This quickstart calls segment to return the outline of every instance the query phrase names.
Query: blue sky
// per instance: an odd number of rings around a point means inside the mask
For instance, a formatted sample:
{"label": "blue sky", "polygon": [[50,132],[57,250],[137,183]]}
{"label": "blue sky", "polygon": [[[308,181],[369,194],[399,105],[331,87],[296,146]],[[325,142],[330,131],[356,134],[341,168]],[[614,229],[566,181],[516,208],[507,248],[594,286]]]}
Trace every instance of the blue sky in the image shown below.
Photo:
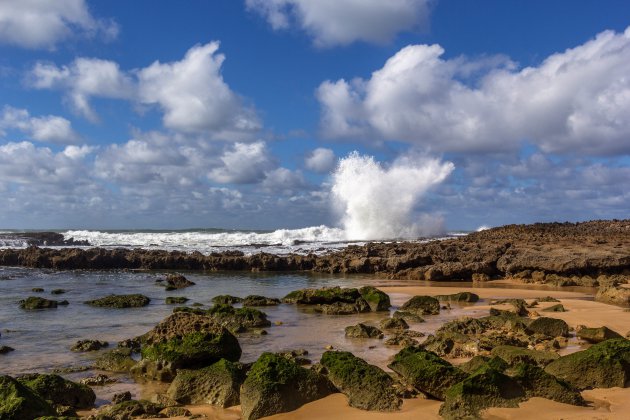
{"label": "blue sky", "polygon": [[[175,1],[0,0],[0,192],[4,198],[0,211],[0,228],[182,228],[195,227],[292,228],[324,224],[348,226],[357,209],[365,220],[381,218],[388,207],[402,209],[402,223],[435,223],[451,229],[473,229],[481,225],[630,217],[630,9],[625,1],[585,1],[345,0],[251,0]],[[334,168],[354,150],[379,162],[378,170],[369,174],[354,161]],[[346,182],[350,178],[362,180],[359,186]]]}

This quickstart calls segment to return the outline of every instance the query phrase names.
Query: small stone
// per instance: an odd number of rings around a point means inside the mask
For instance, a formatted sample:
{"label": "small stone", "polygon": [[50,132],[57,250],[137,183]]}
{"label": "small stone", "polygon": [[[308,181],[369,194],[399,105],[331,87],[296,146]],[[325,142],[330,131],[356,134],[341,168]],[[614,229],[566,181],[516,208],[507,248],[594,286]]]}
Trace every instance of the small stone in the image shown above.
{"label": "small stone", "polygon": [[113,395],[112,400],[112,404],[118,404],[126,401],[130,401],[132,398],[131,392],[129,391],[125,391],[127,392],[118,393]]}
{"label": "small stone", "polygon": [[57,295],[64,294],[66,293],[66,290],[62,289],[55,289],[51,291],[52,296],[53,295]]}
{"label": "small stone", "polygon": [[107,375],[99,374],[97,375],[92,377],[88,377],[80,380],[80,383],[84,385],[93,386],[103,386],[110,383],[114,383],[118,381],[117,380],[109,377]]}
{"label": "small stone", "polygon": [[43,288],[35,287],[36,288],[32,288],[31,291],[36,293],[40,293],[44,292],[44,289]]}
{"label": "small stone", "polygon": [[328,350],[333,350],[334,348],[334,346],[330,345],[325,346],[325,349]]}
{"label": "small stone", "polygon": [[276,321],[273,323],[277,326],[279,326],[283,325],[283,322],[282,321]]}
{"label": "small stone", "polygon": [[3,346],[5,345],[1,346],[0,347],[0,354],[6,354],[15,350],[14,348],[7,346]]}
{"label": "small stone", "polygon": [[76,352],[85,352],[96,351],[109,346],[108,342],[97,340],[78,340],[75,345],[71,347],[71,351]]}

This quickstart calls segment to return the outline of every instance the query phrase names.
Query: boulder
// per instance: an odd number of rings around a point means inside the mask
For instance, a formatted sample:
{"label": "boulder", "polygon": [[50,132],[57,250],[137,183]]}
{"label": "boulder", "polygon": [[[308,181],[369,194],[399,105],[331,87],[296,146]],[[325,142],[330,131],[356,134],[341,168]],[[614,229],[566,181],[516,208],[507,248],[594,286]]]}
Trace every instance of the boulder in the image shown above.
{"label": "boulder", "polygon": [[441,295],[433,296],[441,302],[454,302],[473,303],[479,301],[479,297],[477,294],[470,292],[458,292],[458,293],[446,295]]}
{"label": "boulder", "polygon": [[307,403],[324,397],[334,392],[334,388],[326,378],[312,370],[306,369],[289,359],[273,353],[263,353],[260,357],[252,366],[241,388],[240,397],[243,419],[252,420],[279,413],[292,411]]}
{"label": "boulder", "polygon": [[463,380],[468,376],[466,373],[442,359],[434,353],[417,347],[407,347],[395,355],[393,361],[387,366],[403,378],[405,382],[411,385],[417,390],[441,400],[443,400],[446,392],[450,387]]}
{"label": "boulder", "polygon": [[245,367],[239,363],[234,363],[223,359],[207,367],[196,370],[189,370],[181,369],[169,387],[166,395],[181,404],[210,404],[222,407],[228,407],[240,404],[239,392],[240,388],[245,379]]}
{"label": "boulder", "polygon": [[548,399],[562,403],[581,406],[587,405],[585,401],[579,392],[569,384],[544,371],[541,367],[536,366],[526,363],[520,363],[510,373],[514,379],[519,383],[525,392],[526,398],[539,397]]}
{"label": "boulder", "polygon": [[180,274],[174,273],[176,274],[168,274],[165,280],[165,287],[167,291],[176,290],[184,288],[195,285],[195,283],[187,279],[187,278]]}
{"label": "boulder", "polygon": [[310,304],[331,304],[336,302],[353,303],[361,296],[359,292],[356,288],[342,288],[337,286],[318,289],[302,289],[291,292],[281,300],[285,303]]}
{"label": "boulder", "polygon": [[375,338],[382,339],[384,335],[383,335],[382,331],[375,327],[360,323],[353,326],[349,326],[345,328],[345,338]]}
{"label": "boulder", "polygon": [[315,311],[319,312],[325,315],[353,315],[351,314],[370,312],[370,308],[366,301],[359,297],[355,303],[336,302],[329,304],[320,304],[315,307]]}
{"label": "boulder", "polygon": [[439,414],[446,419],[479,418],[481,410],[491,407],[516,407],[525,397],[525,392],[518,382],[490,366],[484,366],[474,372],[465,379],[448,389],[445,395],[445,401],[440,408]]}
{"label": "boulder", "polygon": [[562,304],[557,304],[550,306],[543,309],[541,310],[544,312],[566,312],[566,310]]}
{"label": "boulder", "polygon": [[12,377],[4,375],[0,375],[0,418],[4,420],[16,420],[31,419],[43,416],[54,416],[57,414],[54,408],[46,401],[32,390],[22,384]]}
{"label": "boulder", "polygon": [[594,345],[588,349],[564,356],[551,363],[545,368],[546,372],[568,382],[579,389],[620,387],[624,387],[630,378],[630,341],[625,339],[610,339]]}
{"label": "boulder", "polygon": [[413,313],[417,315],[435,315],[439,314],[440,309],[440,305],[438,300],[433,297],[427,296],[414,296],[400,307],[402,311],[409,312]]}
{"label": "boulder", "polygon": [[129,400],[110,406],[106,406],[99,410],[97,414],[92,418],[95,420],[127,420],[138,417],[147,418],[156,418],[162,408],[160,406],[145,400],[138,401],[134,400]]}
{"label": "boulder", "polygon": [[60,302],[55,300],[51,300],[39,297],[29,297],[26,299],[20,301],[20,308],[28,310],[57,308],[59,304],[60,305],[69,304],[65,301]]}
{"label": "boulder", "polygon": [[147,306],[150,302],[149,298],[140,294],[130,294],[128,295],[112,295],[84,302],[86,304],[92,306],[108,308],[131,308]]}
{"label": "boulder", "polygon": [[565,321],[557,318],[539,317],[531,322],[527,327],[527,332],[531,334],[541,334],[550,337],[568,336],[569,328]]}
{"label": "boulder", "polygon": [[471,374],[477,370],[483,367],[487,366],[491,368],[500,372],[504,372],[509,366],[504,360],[497,356],[491,357],[481,355],[477,355],[472,358],[468,361],[458,366],[459,369],[467,373],[467,374]]}
{"label": "boulder", "polygon": [[257,309],[245,307],[243,308],[235,308],[229,305],[216,304],[205,312],[215,322],[225,327],[234,333],[242,332],[252,328],[262,328],[271,326],[271,322],[267,318],[265,313]]}
{"label": "boulder", "polygon": [[170,418],[171,417],[187,417],[192,415],[192,413],[187,409],[183,407],[167,407],[160,411],[159,414],[166,417]]}
{"label": "boulder", "polygon": [[406,321],[402,318],[385,318],[379,322],[379,327],[384,330],[393,331],[401,331],[409,329],[409,326]]}
{"label": "boulder", "polygon": [[596,294],[595,299],[597,301],[626,307],[630,306],[630,288],[615,286],[617,285],[604,285],[606,286],[601,286]]}
{"label": "boulder", "polygon": [[167,304],[182,304],[186,303],[189,299],[186,297],[176,297],[172,296],[174,297],[166,297],[165,302]]}
{"label": "boulder", "polygon": [[333,351],[327,351],[322,355],[321,364],[326,370],[328,377],[338,390],[348,396],[350,406],[366,410],[389,412],[400,409],[402,401],[396,393],[393,387],[394,382],[390,376],[381,369],[368,363],[349,352]]}
{"label": "boulder", "polygon": [[244,307],[268,306],[275,306],[280,304],[280,300],[275,298],[269,298],[264,296],[256,295],[249,295],[244,298],[242,302]]}
{"label": "boulder", "polygon": [[512,366],[522,363],[532,364],[536,366],[543,367],[556,360],[560,357],[557,353],[548,351],[541,351],[506,345],[502,345],[492,348],[491,354],[504,360],[508,364]]}
{"label": "boulder", "polygon": [[128,348],[119,348],[113,350],[107,351],[103,353],[95,360],[94,365],[95,368],[106,371],[120,373],[128,372],[137,362],[131,357],[132,351]]}
{"label": "boulder", "polygon": [[76,352],[85,352],[96,351],[106,347],[109,345],[108,342],[97,340],[79,340],[71,347],[71,351]]}
{"label": "boulder", "polygon": [[388,295],[380,290],[372,286],[365,286],[358,289],[361,296],[368,304],[373,312],[382,311],[388,311],[391,306],[390,299]]}
{"label": "boulder", "polygon": [[231,305],[236,303],[240,303],[244,300],[243,299],[239,297],[228,295],[220,295],[212,298],[212,303],[217,304]]}
{"label": "boulder", "polygon": [[0,345],[0,355],[3,355],[11,352],[15,350],[15,349],[9,346],[2,345],[1,347]]}
{"label": "boulder", "polygon": [[94,404],[96,397],[94,392],[88,386],[76,383],[65,379],[58,375],[52,374],[36,374],[29,374],[18,377],[17,380],[23,385],[29,388],[46,400],[51,402],[56,405],[68,406],[74,408],[91,408]]}
{"label": "boulder", "polygon": [[126,392],[117,393],[113,395],[112,400],[112,404],[118,404],[123,402],[132,400],[132,395],[130,391],[124,391]]}
{"label": "boulder", "polygon": [[415,313],[405,311],[401,311],[397,310],[399,311],[395,311],[392,317],[398,319],[402,319],[409,323],[418,323],[425,322],[424,318],[423,318]]}
{"label": "boulder", "polygon": [[589,328],[585,327],[578,330],[576,336],[583,340],[594,344],[602,342],[606,340],[612,339],[623,338],[620,334],[604,326],[597,328]]}

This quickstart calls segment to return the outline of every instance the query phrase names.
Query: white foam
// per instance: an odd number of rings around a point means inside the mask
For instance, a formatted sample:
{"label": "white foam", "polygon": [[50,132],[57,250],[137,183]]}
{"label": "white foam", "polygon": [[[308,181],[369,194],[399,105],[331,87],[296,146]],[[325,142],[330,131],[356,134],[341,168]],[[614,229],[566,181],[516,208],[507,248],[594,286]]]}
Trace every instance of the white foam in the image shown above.
{"label": "white foam", "polygon": [[341,160],[333,176],[332,193],[337,210],[341,213],[341,222],[348,240],[369,240],[403,238],[416,238],[422,236],[433,236],[443,233],[442,220],[438,217],[417,214],[416,207],[426,193],[431,187],[444,181],[454,168],[452,163],[424,157],[415,158],[409,157],[399,158],[386,168],[369,156],[360,155],[357,151]]}

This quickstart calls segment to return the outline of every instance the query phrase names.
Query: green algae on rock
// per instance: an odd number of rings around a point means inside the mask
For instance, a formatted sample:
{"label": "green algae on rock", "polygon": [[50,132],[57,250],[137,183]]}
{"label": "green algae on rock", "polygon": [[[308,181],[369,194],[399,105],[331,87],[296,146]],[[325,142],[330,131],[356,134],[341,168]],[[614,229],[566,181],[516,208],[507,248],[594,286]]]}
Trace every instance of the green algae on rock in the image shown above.
{"label": "green algae on rock", "polygon": [[440,305],[438,299],[430,296],[414,296],[402,305],[401,310],[406,312],[410,312],[419,315],[435,315],[439,314],[440,309]]}
{"label": "green algae on rock", "polygon": [[90,387],[67,380],[56,374],[39,374],[36,373],[23,375],[17,378],[20,383],[29,388],[46,400],[51,402],[56,405],[68,406],[74,408],[91,408],[94,404],[96,396]]}
{"label": "green algae on rock", "polygon": [[57,414],[54,408],[46,401],[32,390],[10,376],[0,375],[0,417],[4,420],[18,420],[31,419],[43,416],[53,416]]}
{"label": "green algae on rock", "polygon": [[390,299],[388,295],[375,287],[371,286],[364,286],[358,290],[361,296],[368,304],[373,312],[382,311],[388,311],[391,306]]}
{"label": "green algae on rock", "polygon": [[125,308],[133,308],[147,306],[150,302],[149,298],[140,294],[130,294],[128,295],[110,295],[105,297],[84,302],[86,304],[92,306],[108,308],[116,308],[120,309]]}

